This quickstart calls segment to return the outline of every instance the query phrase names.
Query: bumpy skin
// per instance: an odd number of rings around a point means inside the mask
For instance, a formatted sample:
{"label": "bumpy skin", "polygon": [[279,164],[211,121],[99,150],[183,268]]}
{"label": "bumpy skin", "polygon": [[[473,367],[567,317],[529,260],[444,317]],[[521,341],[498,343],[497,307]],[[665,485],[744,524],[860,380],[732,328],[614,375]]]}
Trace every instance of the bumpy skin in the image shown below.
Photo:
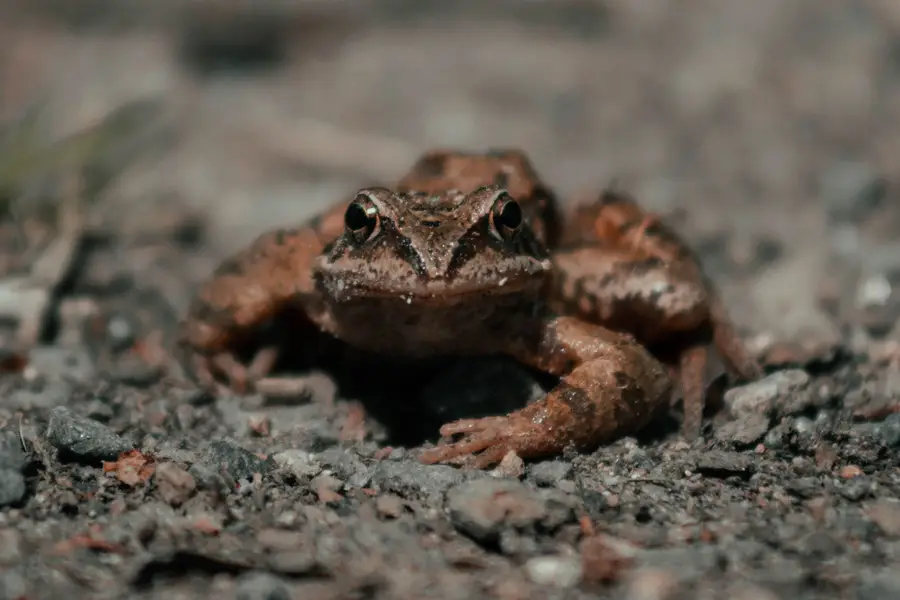
{"label": "bumpy skin", "polygon": [[512,449],[525,459],[552,455],[571,445],[584,450],[642,428],[670,399],[672,384],[664,366],[642,345],[657,347],[680,377],[684,389],[687,433],[698,431],[703,407],[703,368],[706,358],[706,329],[735,371],[750,378],[760,370],[744,353],[715,295],[682,242],[625,196],[610,192],[574,213],[568,226],[561,229],[554,195],[538,178],[524,154],[511,150],[466,154],[437,150],[424,155],[393,189],[369,188],[298,228],[267,233],[223,264],[200,290],[184,324],[183,345],[192,358],[190,366],[199,381],[212,387],[221,378],[243,391],[270,368],[276,351],[264,348],[248,367],[235,358],[234,349],[246,336],[288,307],[302,311],[321,333],[363,349],[404,357],[503,353],[560,378],[559,384],[542,400],[507,416],[453,422],[440,429],[443,435],[463,434],[461,440],[434,447],[421,456],[426,463],[446,461],[477,453],[474,466],[489,467]]}
{"label": "bumpy skin", "polygon": [[560,217],[555,194],[541,181],[528,158],[520,151],[508,149],[496,149],[481,153],[467,153],[446,149],[434,149],[422,155],[407,174],[398,181],[395,187],[396,191],[418,191],[426,193],[437,193],[453,188],[466,192],[491,184],[504,188],[521,204],[525,218],[537,238],[548,248],[556,247],[561,234]]}

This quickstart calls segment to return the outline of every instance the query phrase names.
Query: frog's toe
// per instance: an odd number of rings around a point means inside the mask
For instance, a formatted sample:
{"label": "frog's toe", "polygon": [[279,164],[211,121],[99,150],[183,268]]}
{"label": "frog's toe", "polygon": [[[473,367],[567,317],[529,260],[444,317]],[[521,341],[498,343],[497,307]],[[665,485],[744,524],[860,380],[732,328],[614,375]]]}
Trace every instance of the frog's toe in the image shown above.
{"label": "frog's toe", "polygon": [[463,458],[481,451],[492,446],[495,442],[495,436],[491,435],[476,434],[457,442],[438,445],[431,449],[427,450],[420,455],[420,461],[426,464],[433,464],[441,462],[447,462],[456,459]]}
{"label": "frog's toe", "polygon": [[215,389],[215,384],[214,369],[212,365],[210,357],[197,353],[191,353],[187,370],[192,379],[201,387],[210,390]]}
{"label": "frog's toe", "polygon": [[274,367],[279,357],[279,349],[273,345],[259,350],[246,370],[247,378],[254,383],[270,374]]}
{"label": "frog's toe", "polygon": [[506,442],[494,445],[484,451],[476,457],[472,466],[476,469],[485,469],[501,461],[511,451],[516,450],[509,444]]}
{"label": "frog's toe", "polygon": [[211,363],[216,369],[220,373],[224,376],[232,390],[239,394],[247,393],[251,379],[247,367],[240,363],[233,353],[229,352],[221,352],[211,357]]}
{"label": "frog's toe", "polygon": [[449,436],[463,434],[470,434],[508,426],[509,422],[508,417],[501,417],[491,417],[467,419],[462,419],[443,425],[440,430],[441,436]]}
{"label": "frog's toe", "polygon": [[432,449],[425,451],[419,459],[426,464],[449,461],[474,455],[472,465],[479,469],[486,468],[498,462],[511,450],[517,450],[516,440],[522,437],[521,427],[511,417],[487,417],[479,419],[463,419],[446,424],[441,429],[441,435],[449,436],[462,434],[463,438],[455,442],[439,445]]}

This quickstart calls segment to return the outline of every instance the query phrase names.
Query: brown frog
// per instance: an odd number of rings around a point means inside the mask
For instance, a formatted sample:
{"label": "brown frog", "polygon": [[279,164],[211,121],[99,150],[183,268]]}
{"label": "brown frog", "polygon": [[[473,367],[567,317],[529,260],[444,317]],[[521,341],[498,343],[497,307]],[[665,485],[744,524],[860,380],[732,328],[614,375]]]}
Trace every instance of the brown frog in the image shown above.
{"label": "brown frog", "polygon": [[184,325],[183,343],[191,355],[191,370],[200,382],[213,387],[220,376],[242,391],[270,370],[275,352],[264,348],[248,366],[240,363],[233,352],[238,343],[261,324],[287,308],[299,308],[319,332],[362,349],[405,358],[502,353],[561,379],[545,398],[510,415],[457,421],[441,427],[443,436],[462,434],[462,440],[439,445],[420,456],[424,462],[441,462],[477,453],[474,466],[487,467],[512,450],[525,459],[553,455],[570,444],[584,450],[644,427],[670,400],[672,385],[665,368],[643,344],[655,349],[684,387],[687,435],[697,435],[703,408],[703,367],[711,340],[740,375],[753,378],[759,371],[730,327],[716,295],[682,242],[623,193],[609,192],[573,213],[571,223],[561,228],[554,194],[539,180],[525,155],[514,150],[473,154],[436,150],[424,155],[392,189],[367,188],[296,229],[271,231],[222,264],[198,293]]}

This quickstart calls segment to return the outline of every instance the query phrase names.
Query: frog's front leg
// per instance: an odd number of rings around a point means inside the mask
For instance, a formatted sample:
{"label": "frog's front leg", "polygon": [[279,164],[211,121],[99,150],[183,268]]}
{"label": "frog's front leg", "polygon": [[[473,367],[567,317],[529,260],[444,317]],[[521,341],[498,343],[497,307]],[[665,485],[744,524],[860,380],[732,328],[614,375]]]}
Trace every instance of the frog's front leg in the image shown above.
{"label": "frog's front leg", "polygon": [[474,460],[474,467],[485,468],[501,460],[508,451],[515,451],[521,458],[537,458],[560,453],[570,444],[581,450],[587,450],[618,437],[632,433],[647,425],[660,407],[668,406],[672,385],[665,368],[631,337],[570,317],[556,317],[543,320],[537,337],[513,340],[508,352],[523,363],[561,378],[559,384],[543,399],[507,416],[460,420],[444,425],[440,434],[447,436],[462,434],[462,439],[427,450],[419,458],[424,463],[436,463],[481,452]]}
{"label": "frog's front leg", "polygon": [[277,315],[290,303],[309,313],[315,305],[316,293],[312,273],[313,262],[327,244],[342,232],[345,202],[332,207],[303,226],[293,229],[280,229],[262,234],[248,246],[223,262],[201,287],[192,302],[182,326],[180,344],[187,357],[185,368],[204,387],[215,387],[218,379],[223,377],[231,388],[243,393],[271,369],[277,356],[277,349],[264,347],[248,365],[242,364],[234,354],[238,343],[268,319]]}

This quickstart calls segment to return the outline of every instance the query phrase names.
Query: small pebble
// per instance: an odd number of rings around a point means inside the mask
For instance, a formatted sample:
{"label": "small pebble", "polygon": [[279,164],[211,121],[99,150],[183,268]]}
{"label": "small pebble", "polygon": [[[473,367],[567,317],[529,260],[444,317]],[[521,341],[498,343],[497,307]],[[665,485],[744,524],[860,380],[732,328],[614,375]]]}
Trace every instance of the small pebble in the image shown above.
{"label": "small pebble", "polygon": [[[383,492],[392,492],[403,497],[425,496],[429,502],[440,502],[445,492],[453,486],[464,481],[468,476],[461,470],[448,465],[426,465],[416,462],[390,460],[378,462],[371,476],[371,482],[372,486]],[[480,473],[474,476],[485,476]]]}
{"label": "small pebble", "polygon": [[527,470],[529,478],[537,485],[545,487],[556,487],[563,480],[567,478],[572,472],[572,463],[559,460],[547,460],[531,464]]}
{"label": "small pebble", "polygon": [[849,479],[857,477],[863,475],[863,471],[859,467],[855,465],[847,465],[842,468],[840,472],[840,476],[845,479]]}
{"label": "small pebble", "polygon": [[273,461],[281,468],[287,470],[299,479],[311,478],[319,474],[322,470],[322,465],[317,461],[313,457],[310,453],[299,449],[289,449],[284,451],[277,453],[272,456]]}
{"label": "small pebble", "polygon": [[751,474],[754,470],[753,459],[746,455],[734,452],[714,451],[710,451],[705,453],[698,458],[697,465],[697,469],[699,472],[709,476],[724,477],[741,474]]}
{"label": "small pebble", "polygon": [[177,424],[182,431],[190,431],[196,421],[196,409],[189,404],[179,404],[175,409],[175,415]]}
{"label": "small pebble", "polygon": [[516,480],[490,478],[474,480],[457,485],[448,491],[446,504],[450,519],[455,527],[479,542],[496,542],[504,531],[526,529],[539,524],[547,530],[552,530],[567,522],[574,520],[574,506],[558,496],[559,492],[546,494],[552,490],[533,490]]}
{"label": "small pebble", "polygon": [[56,407],[51,412],[46,431],[46,436],[50,443],[61,452],[77,458],[94,462],[115,460],[122,452],[133,449],[133,445],[100,422],[84,417],[72,411],[66,407]]}
{"label": "small pebble", "polygon": [[263,460],[253,453],[240,446],[236,441],[227,439],[213,441],[207,444],[200,458],[206,467],[217,473],[223,470],[236,480],[245,479],[251,479],[255,473],[265,474],[274,466],[274,462],[270,460]]}
{"label": "small pebble", "polygon": [[881,439],[885,446],[892,447],[900,445],[900,413],[893,413],[888,416],[880,425],[878,429]]}
{"label": "small pebble", "polygon": [[21,534],[17,531],[10,528],[0,529],[0,566],[10,566],[21,560]]}
{"label": "small pebble", "polygon": [[813,435],[816,430],[814,422],[810,419],[806,417],[799,417],[794,419],[793,426],[795,431],[801,436],[807,437]]}
{"label": "small pebble", "polygon": [[376,510],[381,516],[392,519],[398,518],[403,513],[403,501],[400,497],[393,494],[386,494],[378,496],[376,500]]}
{"label": "small pebble", "polygon": [[25,468],[27,462],[27,458],[22,448],[22,443],[18,433],[8,430],[6,431],[0,431],[0,469],[7,469],[19,471]]}
{"label": "small pebble", "polygon": [[171,462],[164,462],[157,465],[154,475],[157,492],[162,500],[172,506],[179,506],[188,500],[194,493],[196,489],[196,484],[192,474]]}
{"label": "small pebble", "polygon": [[27,491],[24,477],[19,471],[8,469],[0,469],[0,507],[16,504],[23,499]]}
{"label": "small pebble", "polygon": [[760,414],[746,414],[733,421],[723,424],[715,433],[716,439],[725,442],[730,442],[737,446],[748,446],[753,444],[762,438],[769,431],[769,419],[766,415]]}
{"label": "small pebble", "polygon": [[524,472],[524,461],[513,451],[509,451],[504,457],[498,465],[492,472],[493,476],[507,478],[520,478]]}
{"label": "small pebble", "polygon": [[867,278],[860,285],[857,291],[857,295],[856,302],[859,307],[863,307],[877,305],[883,305],[890,299],[892,292],[891,282],[882,274],[878,274]]}
{"label": "small pebble", "polygon": [[549,585],[560,588],[569,588],[578,584],[582,576],[582,569],[580,560],[576,557],[565,557],[546,556],[529,559],[524,565],[530,580],[539,585]]}
{"label": "small pebble", "polygon": [[847,499],[856,502],[868,496],[872,488],[871,482],[868,477],[862,476],[857,476],[846,481],[838,490],[841,495]]}
{"label": "small pebble", "polygon": [[314,478],[310,483],[310,487],[314,490],[326,490],[336,492],[343,488],[344,482],[330,475],[322,474]]}
{"label": "small pebble", "polygon": [[784,448],[788,434],[788,423],[782,423],[772,428],[765,436],[763,442],[766,448],[773,450],[780,450]]}
{"label": "small pebble", "polygon": [[269,573],[257,572],[249,572],[238,577],[235,595],[235,600],[291,600],[291,594],[286,585],[281,579]]}
{"label": "small pebble", "polygon": [[724,396],[724,403],[735,416],[751,414],[765,414],[774,409],[775,402],[790,395],[809,395],[810,376],[804,371],[799,369],[790,369],[773,373],[757,381],[728,390]]}
{"label": "small pebble", "polygon": [[129,320],[125,317],[121,315],[114,315],[108,321],[106,325],[106,332],[107,338],[111,346],[114,351],[125,351],[135,343],[134,328]]}

